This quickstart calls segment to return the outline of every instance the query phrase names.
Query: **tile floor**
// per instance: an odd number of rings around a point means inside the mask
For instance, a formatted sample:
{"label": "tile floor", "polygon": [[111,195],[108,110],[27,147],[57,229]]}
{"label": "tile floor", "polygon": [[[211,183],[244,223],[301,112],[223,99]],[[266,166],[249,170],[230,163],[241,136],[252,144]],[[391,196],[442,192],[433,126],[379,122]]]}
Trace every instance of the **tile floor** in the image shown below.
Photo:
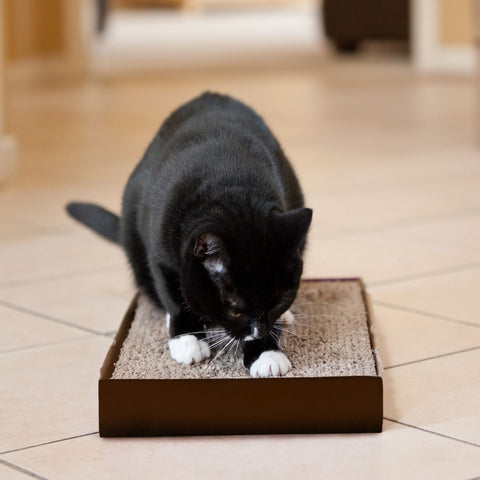
{"label": "tile floor", "polygon": [[[480,309],[477,302],[480,285],[480,152],[475,79],[421,77],[413,75],[404,61],[369,60],[322,62],[315,66],[166,73],[157,77],[89,81],[82,84],[15,86],[10,93],[11,123],[20,143],[21,171],[16,179],[0,188],[0,426],[0,479],[219,478],[326,478],[471,479],[480,477]],[[306,262],[305,276],[363,275],[373,298],[384,365],[385,411],[383,434],[200,438],[100,439],[97,432],[96,384],[100,366],[117,324],[134,291],[122,253],[72,223],[61,209],[69,199],[88,199],[117,210],[125,180],[162,119],[177,105],[206,89],[230,92],[255,106],[281,140],[303,183],[308,203],[315,211]]]}

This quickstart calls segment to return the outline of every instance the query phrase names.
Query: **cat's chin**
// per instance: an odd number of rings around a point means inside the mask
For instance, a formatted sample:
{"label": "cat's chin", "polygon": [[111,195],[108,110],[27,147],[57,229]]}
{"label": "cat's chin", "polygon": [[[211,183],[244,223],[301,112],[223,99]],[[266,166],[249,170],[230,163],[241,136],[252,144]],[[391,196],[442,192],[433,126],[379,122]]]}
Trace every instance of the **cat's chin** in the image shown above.
{"label": "cat's chin", "polygon": [[270,350],[262,353],[258,358],[250,367],[250,375],[255,378],[260,377],[284,376],[291,370],[292,366],[290,361],[284,353],[278,350]]}
{"label": "cat's chin", "polygon": [[210,357],[211,354],[209,346],[207,342],[203,340],[199,340],[196,336],[187,334],[179,337],[170,339],[168,343],[171,357],[180,364],[190,365],[196,363],[198,363]]}

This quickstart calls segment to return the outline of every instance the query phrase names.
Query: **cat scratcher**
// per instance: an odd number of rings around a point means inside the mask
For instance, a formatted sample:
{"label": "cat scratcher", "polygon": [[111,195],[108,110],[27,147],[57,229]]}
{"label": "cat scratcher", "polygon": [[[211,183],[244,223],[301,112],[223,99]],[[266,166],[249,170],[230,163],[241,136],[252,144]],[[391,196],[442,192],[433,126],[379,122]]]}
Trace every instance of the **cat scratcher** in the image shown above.
{"label": "cat scratcher", "polygon": [[292,309],[295,321],[285,327],[281,342],[282,348],[291,361],[293,368],[285,377],[251,378],[243,366],[241,356],[223,355],[214,360],[215,350],[209,360],[192,366],[180,365],[170,358],[164,314],[141,295],[137,295],[128,310],[104,362],[99,383],[99,422],[101,437],[124,436],[194,435],[355,432],[378,432],[382,430],[383,390],[380,364],[372,328],[373,320],[370,302],[361,279],[344,279],[304,280]]}

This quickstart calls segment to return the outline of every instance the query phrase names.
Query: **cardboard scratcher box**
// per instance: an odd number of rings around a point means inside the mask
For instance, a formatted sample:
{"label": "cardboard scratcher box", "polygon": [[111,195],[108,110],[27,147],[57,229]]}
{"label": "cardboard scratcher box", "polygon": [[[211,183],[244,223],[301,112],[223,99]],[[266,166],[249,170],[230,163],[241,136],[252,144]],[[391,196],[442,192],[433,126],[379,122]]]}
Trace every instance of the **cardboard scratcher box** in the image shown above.
{"label": "cardboard scratcher box", "polygon": [[294,322],[283,327],[280,345],[291,361],[292,369],[285,377],[251,378],[236,350],[217,356],[214,350],[210,359],[191,366],[179,365],[170,358],[164,314],[141,295],[136,296],[126,314],[103,364],[99,385],[99,428],[101,437],[128,436],[258,434],[378,432],[382,430],[383,390],[381,365],[373,331],[373,318],[369,297],[360,278],[342,279],[304,280],[291,310],[295,317]]}

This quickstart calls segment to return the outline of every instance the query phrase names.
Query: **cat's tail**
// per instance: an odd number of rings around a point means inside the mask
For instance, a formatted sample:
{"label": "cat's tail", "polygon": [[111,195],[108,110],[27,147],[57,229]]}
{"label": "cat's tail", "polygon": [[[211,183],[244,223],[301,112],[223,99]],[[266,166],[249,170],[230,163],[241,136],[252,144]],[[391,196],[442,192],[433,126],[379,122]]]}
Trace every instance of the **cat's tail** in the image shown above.
{"label": "cat's tail", "polygon": [[106,239],[114,243],[119,244],[120,242],[119,236],[120,224],[120,217],[97,205],[89,203],[72,202],[66,205],[66,209],[69,215],[95,232]]}

